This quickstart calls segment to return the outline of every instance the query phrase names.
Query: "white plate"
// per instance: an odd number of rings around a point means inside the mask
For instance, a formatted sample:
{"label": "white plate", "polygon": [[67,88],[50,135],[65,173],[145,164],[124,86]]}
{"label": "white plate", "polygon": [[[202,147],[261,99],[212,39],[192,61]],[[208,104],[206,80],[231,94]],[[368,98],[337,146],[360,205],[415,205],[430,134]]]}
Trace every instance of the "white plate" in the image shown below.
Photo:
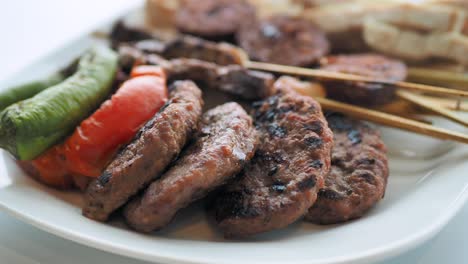
{"label": "white plate", "polygon": [[[5,152],[0,152],[0,208],[24,221],[51,233],[86,245],[114,253],[155,262],[188,263],[282,263],[341,263],[377,261],[409,249],[429,238],[442,228],[465,202],[468,196],[466,174],[468,170],[468,147],[459,145],[456,149],[435,158],[420,160],[391,156],[391,174],[385,199],[364,218],[341,225],[323,227],[300,222],[287,229],[266,234],[251,240],[241,241],[225,241],[208,222],[201,206],[193,206],[178,215],[175,222],[163,231],[152,235],[143,235],[127,230],[121,222],[116,221],[111,224],[106,224],[95,222],[81,216],[80,211],[81,199],[79,193],[61,192],[45,187],[26,176]],[[83,37],[64,47],[53,54],[41,60],[0,84],[1,89],[16,82],[36,77],[63,65],[85,49],[92,42],[87,37]],[[400,148],[412,152],[411,144],[398,140],[393,140],[389,143],[395,149]],[[435,144],[420,137],[411,135],[417,140],[413,144]],[[398,132],[387,130],[385,135],[395,138]]]}

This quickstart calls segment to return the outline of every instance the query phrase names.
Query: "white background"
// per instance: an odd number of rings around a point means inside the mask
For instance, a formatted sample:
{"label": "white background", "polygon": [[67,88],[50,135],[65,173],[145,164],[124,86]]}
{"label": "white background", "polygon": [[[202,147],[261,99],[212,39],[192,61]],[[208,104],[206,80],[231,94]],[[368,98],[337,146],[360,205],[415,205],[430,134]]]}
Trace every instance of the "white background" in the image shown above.
{"label": "white background", "polygon": [[[2,0],[0,7],[0,57],[2,61],[0,65],[0,81],[36,59],[59,47],[66,42],[119,14],[132,7],[140,4],[141,0],[78,0],[74,1],[42,0],[16,0],[12,1]],[[48,263],[46,264],[85,263],[143,264],[145,263],[106,253],[70,242],[54,236],[22,223],[0,212],[0,263],[17,264]],[[379,264],[422,263],[426,264],[453,263],[468,263],[468,252],[465,248],[468,244],[468,205],[462,210],[439,235],[418,248],[395,258]]]}

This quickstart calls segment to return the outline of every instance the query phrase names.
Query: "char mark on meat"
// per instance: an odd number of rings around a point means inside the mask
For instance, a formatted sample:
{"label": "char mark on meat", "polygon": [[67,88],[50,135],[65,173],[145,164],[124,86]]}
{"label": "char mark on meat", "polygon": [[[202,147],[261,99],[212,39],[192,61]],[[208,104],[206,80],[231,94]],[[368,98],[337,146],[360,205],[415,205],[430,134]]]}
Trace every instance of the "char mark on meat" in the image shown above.
{"label": "char mark on meat", "polygon": [[324,33],[314,26],[311,22],[301,18],[296,18],[288,16],[274,16],[264,19],[244,20],[244,22],[236,34],[237,40],[241,48],[247,52],[250,59],[259,61],[296,66],[307,66],[316,65],[319,59],[328,53],[329,49],[329,44]]}
{"label": "char mark on meat", "polygon": [[312,222],[320,224],[331,224],[338,223],[361,217],[383,197],[386,187],[389,169],[386,154],[386,149],[378,131],[361,121],[351,119],[339,114],[332,114],[327,116],[328,123],[334,134],[334,146],[332,152],[331,170],[326,178],[324,187],[319,191],[317,201],[311,208],[307,214],[306,219]]}
{"label": "char mark on meat", "polygon": [[149,121],[140,130],[131,143],[121,150],[114,160],[110,163],[101,176],[94,180],[89,184],[85,193],[85,202],[82,212],[86,217],[100,221],[106,221],[111,213],[124,204],[128,199],[161,175],[165,169],[177,156],[183,147],[195,133],[201,116],[203,102],[201,98],[201,92],[192,81],[181,81],[173,84],[170,95],[170,103],[163,108]]}
{"label": "char mark on meat", "polygon": [[177,11],[175,20],[176,26],[181,32],[214,40],[232,40],[234,34],[238,29],[242,21],[255,16],[255,8],[245,0],[205,0],[201,1],[197,0],[185,0],[183,5]]}
{"label": "char mark on meat", "polygon": [[[330,56],[321,59],[321,69],[329,71],[351,74],[374,78],[378,80],[397,81],[402,81],[406,78],[407,72],[407,68],[403,62],[379,55],[375,54],[355,54],[351,55]],[[327,92],[327,96],[336,100],[358,105],[369,106],[376,106],[391,102],[394,98],[395,89],[394,85],[371,83],[334,81],[325,81],[324,85]]]}
{"label": "char mark on meat", "polygon": [[[246,167],[237,180],[228,185],[217,197],[214,204],[214,214],[217,224],[227,237],[243,237],[285,227],[302,217],[316,200],[318,190],[323,186],[324,176],[328,173],[330,165],[330,154],[333,136],[321,111],[320,105],[310,97],[302,96],[292,91],[283,91],[262,101],[254,104],[254,112],[255,124],[260,136],[260,141],[258,149],[253,159]],[[313,145],[307,142],[306,138],[314,138]],[[314,127],[313,131],[307,127]]]}
{"label": "char mark on meat", "polygon": [[142,195],[136,197],[126,206],[124,213],[127,223],[133,228],[142,232],[148,232],[160,229],[169,223],[178,210],[185,207],[194,201],[203,197],[216,188],[222,185],[236,175],[253,156],[257,142],[256,132],[250,116],[236,103],[227,103],[210,110],[203,115],[200,129],[196,139],[181,155],[175,165],[166,172],[162,177],[151,184]]}
{"label": "char mark on meat", "polygon": [[184,58],[178,59],[166,60],[154,54],[146,54],[135,47],[127,46],[122,46],[119,50],[121,67],[130,72],[132,66],[136,63],[161,65],[166,71],[169,81],[190,79],[204,86],[230,94],[246,100],[258,100],[270,96],[274,94],[274,86],[273,88],[274,77],[272,74],[257,71],[249,70],[239,65],[220,66],[216,64],[196,59],[190,59]]}

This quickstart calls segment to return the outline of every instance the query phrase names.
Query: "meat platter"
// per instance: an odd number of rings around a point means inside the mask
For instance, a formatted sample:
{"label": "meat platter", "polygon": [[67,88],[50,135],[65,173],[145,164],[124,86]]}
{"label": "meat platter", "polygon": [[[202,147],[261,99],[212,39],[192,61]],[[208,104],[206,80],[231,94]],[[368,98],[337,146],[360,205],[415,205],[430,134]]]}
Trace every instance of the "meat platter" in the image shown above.
{"label": "meat platter", "polygon": [[[468,152],[465,145],[458,144],[432,155],[417,156],[408,161],[407,153],[422,152],[397,139],[407,137],[408,133],[375,125],[323,109],[313,98],[300,92],[308,82],[287,76],[279,77],[263,71],[248,70],[233,63],[245,54],[216,52],[229,50],[232,46],[218,43],[216,38],[183,37],[171,41],[163,40],[134,39],[134,43],[112,39],[114,51],[102,45],[89,45],[97,40],[94,33],[73,42],[70,46],[24,70],[23,74],[35,74],[32,69],[51,62],[69,66],[47,79],[54,86],[41,92],[15,110],[6,111],[1,120],[14,123],[16,141],[7,140],[1,145],[11,153],[3,152],[0,204],[5,210],[34,225],[63,237],[108,251],[156,262],[207,263],[277,263],[285,261],[295,263],[341,263],[347,261],[368,261],[381,259],[416,245],[436,233],[465,202],[464,160]],[[74,78],[80,80],[78,86],[93,82],[94,89],[79,95],[86,99],[78,111],[55,113],[47,122],[60,128],[56,134],[41,133],[42,125],[35,127],[39,134],[27,134],[30,128],[22,122],[15,123],[28,108],[39,109],[43,99],[60,109],[64,99],[51,100],[55,91],[71,90]],[[328,97],[366,107],[385,104],[395,91],[390,87],[369,87],[364,84],[346,84],[352,89],[362,89],[341,98],[336,82],[326,81]],[[393,72],[378,78],[404,79],[406,69],[398,61],[384,58],[385,69]],[[340,64],[335,69],[333,63],[343,58],[318,54],[307,61],[341,73]],[[448,145],[445,142],[419,135],[409,134],[412,140],[428,146]],[[97,32],[110,32],[111,39],[119,24],[111,20],[111,33],[106,26]],[[100,142],[97,150],[82,140],[90,137]],[[107,124],[103,134],[96,136],[96,122]],[[357,237],[351,246],[343,243],[342,237]],[[365,55],[370,64],[383,58]],[[83,51],[78,63],[74,63],[77,49]],[[138,97],[138,87],[143,87],[146,98]],[[441,121],[439,117],[423,115],[435,123]],[[108,112],[118,113],[117,118],[106,118]],[[12,130],[4,129],[2,136],[9,137]],[[189,48],[208,49],[198,54]],[[117,126],[119,137],[112,131],[105,130]],[[108,92],[120,86],[111,98]],[[109,81],[110,71],[118,73]],[[384,227],[390,220],[394,228]],[[122,111],[118,104],[128,104]],[[30,207],[32,200],[39,206]],[[311,89],[319,95],[321,89]],[[132,108],[132,116],[125,115]],[[246,252],[231,258],[237,252]],[[299,66],[304,66],[301,56]]]}

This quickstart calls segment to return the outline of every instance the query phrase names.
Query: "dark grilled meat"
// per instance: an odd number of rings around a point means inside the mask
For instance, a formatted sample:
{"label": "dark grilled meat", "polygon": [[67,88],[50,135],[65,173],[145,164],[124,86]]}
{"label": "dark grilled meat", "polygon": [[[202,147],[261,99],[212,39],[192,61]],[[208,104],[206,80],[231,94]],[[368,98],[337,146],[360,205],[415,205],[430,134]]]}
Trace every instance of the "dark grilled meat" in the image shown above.
{"label": "dark grilled meat", "polygon": [[274,78],[272,74],[256,71],[248,70],[238,65],[232,65],[220,67],[212,63],[191,59],[174,59],[163,65],[163,66],[171,80],[186,79],[190,79],[204,84],[208,87],[222,91],[249,100],[256,100],[270,96],[274,94],[273,84]]}
{"label": "dark grilled meat", "polygon": [[274,89],[273,87],[274,79],[273,75],[265,72],[250,70],[247,69],[238,65],[230,65],[228,66],[217,68],[217,79],[213,86],[224,92],[235,95],[244,99],[251,100],[259,100],[270,96],[274,94]]}
{"label": "dark grilled meat", "polygon": [[180,58],[188,58],[197,59],[214,63],[221,65],[232,65],[230,64],[242,65],[247,58],[245,53],[240,49],[227,43],[217,43],[194,37],[184,36],[176,39],[166,44],[164,49],[161,54],[165,58],[169,59]]}
{"label": "dark grilled meat", "polygon": [[239,179],[226,187],[215,200],[215,220],[224,233],[226,237],[243,237],[285,227],[304,215],[316,199],[318,190],[323,186],[324,176],[328,173],[330,165],[330,153],[332,145],[332,134],[323,115],[319,104],[310,97],[302,96],[291,91],[284,91],[255,104],[255,123],[260,135],[260,141],[258,149],[253,159],[245,168]]}
{"label": "dark grilled meat", "polygon": [[[372,77],[380,80],[397,81],[402,81],[406,78],[407,70],[405,64],[400,61],[391,59],[380,55],[372,54],[357,54],[353,55],[330,56],[321,60],[321,69],[331,71],[359,75],[367,77]],[[395,86],[372,83],[374,84],[355,82],[327,81],[323,82],[327,92],[327,97],[357,105],[370,106],[380,105],[388,103],[394,99]]]}
{"label": "dark grilled meat", "polygon": [[246,54],[240,49],[230,44],[222,42],[218,43],[205,40],[200,38],[189,36],[180,36],[173,40],[165,43],[157,40],[145,40],[123,44],[123,46],[132,46],[147,54],[157,54],[167,59],[188,58],[197,59],[218,64],[219,65],[232,65],[230,64],[242,65],[247,59]]}
{"label": "dark grilled meat", "polygon": [[182,32],[215,40],[228,39],[232,37],[244,19],[255,16],[255,8],[244,0],[205,0],[201,1],[197,0],[184,0],[176,15],[176,27]]}
{"label": "dark grilled meat", "polygon": [[244,164],[252,158],[257,142],[256,132],[251,118],[238,103],[228,103],[210,110],[204,114],[199,135],[195,142],[186,149],[175,165],[158,180],[152,183],[142,195],[132,200],[126,207],[124,213],[126,219],[130,226],[139,231],[148,232],[162,228],[169,223],[178,210],[203,197],[212,190],[228,181],[242,169]]}
{"label": "dark grilled meat", "polygon": [[329,49],[329,44],[323,32],[322,32],[308,21],[303,19],[284,16],[274,16],[264,20],[248,21],[247,19],[236,35],[239,44],[248,54],[251,60],[256,60],[266,62],[296,66],[308,66],[316,64],[319,58],[327,54]]}
{"label": "dark grilled meat", "polygon": [[238,65],[220,66],[216,64],[196,59],[189,59],[185,58],[179,59],[166,60],[154,54],[145,54],[136,48],[128,46],[122,46],[119,50],[120,60],[119,60],[121,67],[125,69],[129,72],[131,68],[135,63],[148,64],[157,64],[163,66],[170,81],[189,79],[201,84],[203,86],[222,91],[239,97],[248,100],[256,100],[268,97],[274,94],[273,81],[274,83],[274,76],[268,73],[250,70]]}
{"label": "dark grilled meat", "polygon": [[306,216],[306,219],[312,222],[320,224],[332,224],[346,221],[360,217],[376,204],[379,200],[383,198],[387,182],[389,171],[386,154],[386,149],[379,132],[360,121],[351,119],[341,115],[333,114],[327,117],[328,123],[334,134],[334,146],[332,152],[332,163],[330,173],[325,179],[325,186],[319,191],[317,200]]}
{"label": "dark grilled meat", "polygon": [[142,40],[153,39],[154,37],[153,35],[146,31],[142,29],[129,27],[121,20],[118,20],[114,25],[112,29],[109,37],[111,41],[112,45],[112,47],[117,48],[120,43],[127,42],[138,41]]}
{"label": "dark grilled meat", "polygon": [[203,102],[201,98],[201,92],[192,81],[181,81],[173,84],[168,103],[139,131],[133,141],[123,149],[105,170],[101,176],[90,183],[85,194],[85,202],[82,214],[89,218],[101,221],[105,221],[112,212],[124,204],[128,199],[161,175],[165,169],[177,156],[183,147],[194,134],[201,116]]}

